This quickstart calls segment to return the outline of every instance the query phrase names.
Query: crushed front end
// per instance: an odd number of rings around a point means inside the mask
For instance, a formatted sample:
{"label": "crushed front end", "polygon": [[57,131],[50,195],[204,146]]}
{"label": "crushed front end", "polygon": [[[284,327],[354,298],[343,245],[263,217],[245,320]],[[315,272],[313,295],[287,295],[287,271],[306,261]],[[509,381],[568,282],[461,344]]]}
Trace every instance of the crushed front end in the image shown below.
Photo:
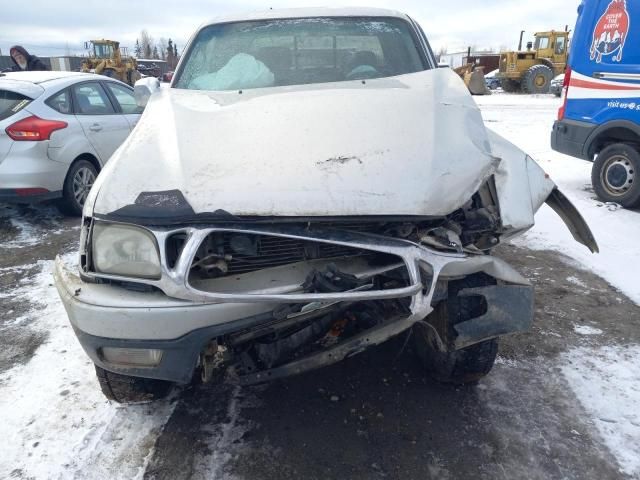
{"label": "crushed front end", "polygon": [[[508,333],[528,330],[532,320],[532,291],[527,281],[502,260],[487,254],[499,241],[500,224],[491,181],[487,183],[464,207],[445,217],[321,219],[280,219],[199,223],[186,226],[144,226],[112,220],[85,218],[82,231],[79,276],[58,260],[55,281],[77,336],[91,359],[102,369],[126,375],[188,383],[197,370],[205,381],[226,372],[226,377],[246,385],[298,373],[338,361],[404,332],[419,322],[428,326],[433,342],[442,352],[459,350]],[[437,306],[449,302],[452,295],[475,307],[473,316],[457,321],[455,327],[425,321]],[[470,277],[469,288],[451,287]]]}

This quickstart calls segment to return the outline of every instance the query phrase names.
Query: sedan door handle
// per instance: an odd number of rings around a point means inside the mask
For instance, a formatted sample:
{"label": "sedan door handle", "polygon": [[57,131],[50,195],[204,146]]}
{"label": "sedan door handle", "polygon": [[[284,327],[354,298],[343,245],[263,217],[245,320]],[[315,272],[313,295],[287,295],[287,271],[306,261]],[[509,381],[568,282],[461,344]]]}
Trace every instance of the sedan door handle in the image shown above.
{"label": "sedan door handle", "polygon": [[88,128],[92,131],[97,132],[102,130],[102,126],[99,124],[96,123],[92,125]]}

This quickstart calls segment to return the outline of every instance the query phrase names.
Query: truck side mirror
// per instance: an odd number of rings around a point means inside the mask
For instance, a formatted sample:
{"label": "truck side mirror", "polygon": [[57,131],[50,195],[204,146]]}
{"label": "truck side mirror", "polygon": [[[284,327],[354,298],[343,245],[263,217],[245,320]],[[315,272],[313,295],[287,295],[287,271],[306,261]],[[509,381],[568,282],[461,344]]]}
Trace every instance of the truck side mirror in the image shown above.
{"label": "truck side mirror", "polygon": [[160,90],[160,83],[158,79],[153,77],[147,77],[139,80],[135,82],[134,89],[134,95],[136,102],[138,106],[143,108],[147,106],[148,101],[152,94]]}

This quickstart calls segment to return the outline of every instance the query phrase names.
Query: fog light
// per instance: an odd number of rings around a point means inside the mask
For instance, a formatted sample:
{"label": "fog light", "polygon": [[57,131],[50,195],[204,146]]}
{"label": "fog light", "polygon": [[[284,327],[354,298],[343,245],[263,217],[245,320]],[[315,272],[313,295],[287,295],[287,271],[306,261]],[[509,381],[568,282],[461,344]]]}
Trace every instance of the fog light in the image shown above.
{"label": "fog light", "polygon": [[131,367],[154,367],[159,365],[163,354],[163,350],[151,349],[121,348],[106,347],[100,348],[100,355],[105,362],[115,365]]}

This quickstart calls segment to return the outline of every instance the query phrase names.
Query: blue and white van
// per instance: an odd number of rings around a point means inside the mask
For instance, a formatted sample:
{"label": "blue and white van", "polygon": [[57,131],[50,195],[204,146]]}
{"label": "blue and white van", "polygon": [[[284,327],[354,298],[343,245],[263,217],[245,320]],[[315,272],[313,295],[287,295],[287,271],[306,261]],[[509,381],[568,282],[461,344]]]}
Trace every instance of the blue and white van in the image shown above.
{"label": "blue and white van", "polygon": [[595,162],[592,169],[592,182],[596,193],[602,200],[616,202],[626,207],[640,206],[640,0],[583,0],[578,10],[578,16],[563,86],[563,104],[558,113],[558,119],[554,124],[551,139],[551,147],[556,151]]}

